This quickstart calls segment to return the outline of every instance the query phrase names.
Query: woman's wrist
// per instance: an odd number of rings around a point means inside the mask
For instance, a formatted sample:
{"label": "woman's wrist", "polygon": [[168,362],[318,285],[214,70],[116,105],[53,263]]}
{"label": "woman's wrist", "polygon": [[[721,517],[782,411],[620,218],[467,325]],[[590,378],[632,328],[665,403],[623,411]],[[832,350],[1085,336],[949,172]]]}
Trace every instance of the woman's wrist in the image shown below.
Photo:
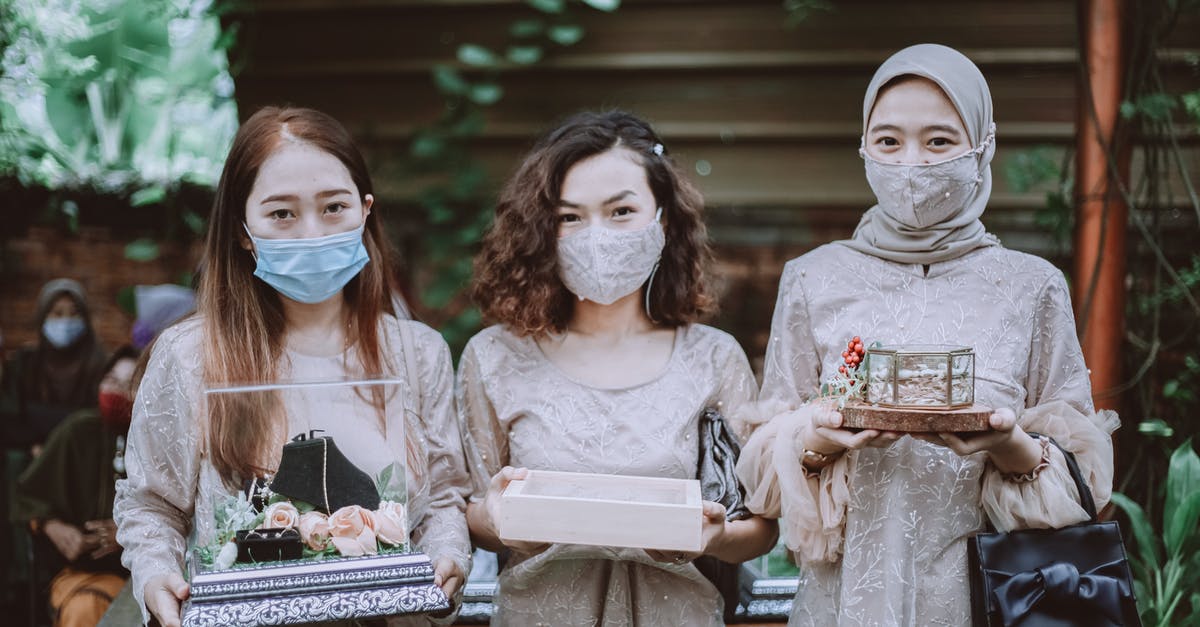
{"label": "woman's wrist", "polygon": [[800,438],[801,456],[804,458],[806,453],[811,453],[817,456],[834,458],[845,452],[845,448],[819,435],[813,425],[809,423],[804,428],[801,433]]}
{"label": "woman's wrist", "polygon": [[991,463],[1001,472],[1012,475],[1022,475],[1033,471],[1042,461],[1043,453],[1042,446],[1038,439],[1030,436],[1022,430],[1020,426],[1014,426],[1011,437],[987,451]]}

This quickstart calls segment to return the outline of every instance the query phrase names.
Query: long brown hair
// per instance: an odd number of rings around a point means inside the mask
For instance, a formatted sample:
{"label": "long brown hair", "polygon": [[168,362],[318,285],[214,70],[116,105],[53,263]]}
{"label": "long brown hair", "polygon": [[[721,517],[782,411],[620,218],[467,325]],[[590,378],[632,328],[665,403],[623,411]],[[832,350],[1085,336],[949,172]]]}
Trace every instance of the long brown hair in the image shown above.
{"label": "long brown hair", "polygon": [[[345,128],[329,115],[311,109],[266,107],[256,112],[241,126],[234,140],[219,181],[205,245],[197,293],[197,310],[202,319],[203,373],[207,386],[274,381],[283,347],[285,323],[281,298],[273,288],[254,276],[255,259],[241,244],[247,199],[262,164],[279,145],[282,133],[336,157],[348,170],[362,198],[373,190],[365,162]],[[395,372],[381,348],[380,319],[386,313],[392,313],[391,296],[397,293],[388,245],[377,210],[367,215],[363,239],[371,261],[342,290],[351,315],[349,340],[357,341],[363,374],[374,375]],[[244,480],[268,472],[281,436],[274,411],[239,412],[230,394],[209,395],[207,441],[212,463],[226,481]],[[271,399],[258,399],[261,405],[271,406]]]}
{"label": "long brown hair", "polygon": [[474,298],[488,320],[505,324],[518,335],[534,335],[565,330],[575,299],[559,279],[557,250],[558,230],[557,210],[563,181],[568,170],[579,161],[621,146],[640,157],[653,196],[663,212],[667,240],[650,293],[651,315],[657,322],[675,327],[697,321],[716,308],[707,277],[712,257],[702,216],[703,198],[685,177],[649,124],[632,114],[619,111],[577,113],[540,139],[502,190],[494,221],[475,260]]}

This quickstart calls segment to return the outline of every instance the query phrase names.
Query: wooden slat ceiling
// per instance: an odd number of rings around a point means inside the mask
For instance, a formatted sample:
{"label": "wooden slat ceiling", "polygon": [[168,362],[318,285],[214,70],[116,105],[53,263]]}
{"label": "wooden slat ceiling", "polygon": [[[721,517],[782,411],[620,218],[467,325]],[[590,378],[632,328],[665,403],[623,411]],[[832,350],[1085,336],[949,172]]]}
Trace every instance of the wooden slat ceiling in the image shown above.
{"label": "wooden slat ceiling", "polygon": [[[1042,145],[1058,160],[1072,147],[1077,106],[1076,3],[1069,0],[834,0],[832,13],[818,13],[789,29],[779,0],[626,0],[614,15],[578,9],[587,36],[578,45],[555,51],[533,68],[503,67],[498,75],[506,96],[486,112],[487,126],[474,147],[496,184],[506,176],[534,136],[560,118],[580,109],[624,107],[653,120],[675,157],[693,172],[708,201],[713,235],[734,292],[744,289],[740,281],[769,286],[753,294],[754,310],[727,312],[727,318],[761,326],[768,322],[774,282],[784,260],[824,241],[847,236],[871,199],[858,155],[862,93],[875,67],[890,53],[913,42],[936,41],[961,49],[981,66],[992,88],[998,132],[994,193],[985,222],[1010,246],[1063,259],[1053,237],[1035,224],[1034,213],[1044,205],[1044,188],[1019,194],[1008,185],[1003,171],[1020,152]],[[382,201],[410,206],[417,185],[395,175],[397,159],[406,152],[413,129],[436,119],[444,106],[428,74],[434,63],[454,63],[455,49],[463,42],[499,46],[512,19],[539,14],[518,0],[259,0],[231,18],[242,24],[235,58],[237,94],[243,117],[262,104],[289,103],[320,108],[345,122],[367,146]],[[1183,23],[1163,56],[1171,86],[1200,89],[1200,23]],[[1200,145],[1194,129],[1182,128],[1190,163],[1200,163]],[[753,278],[738,273],[756,250],[769,250],[769,258],[756,260]],[[758,341],[740,333],[751,348]]]}

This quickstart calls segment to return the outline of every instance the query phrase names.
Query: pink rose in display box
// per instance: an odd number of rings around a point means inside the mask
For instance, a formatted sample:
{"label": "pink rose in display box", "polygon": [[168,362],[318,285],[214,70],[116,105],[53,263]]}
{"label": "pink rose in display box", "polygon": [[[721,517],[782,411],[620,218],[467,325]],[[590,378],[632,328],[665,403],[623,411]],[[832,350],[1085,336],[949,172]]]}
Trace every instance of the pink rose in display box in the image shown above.
{"label": "pink rose in display box", "polygon": [[398,546],[406,544],[408,538],[407,527],[407,510],[404,504],[391,501],[383,501],[375,512],[376,534],[380,542],[393,546]]}
{"label": "pink rose in display box", "polygon": [[346,556],[360,556],[368,554],[374,555],[378,553],[375,529],[375,521],[372,512],[356,505],[350,505],[337,510],[328,518],[331,540],[338,552]]}
{"label": "pink rose in display box", "polygon": [[268,529],[275,528],[289,528],[296,527],[300,518],[300,514],[296,507],[289,502],[281,501],[268,506],[264,512],[264,520],[260,527]]}
{"label": "pink rose in display box", "polygon": [[302,541],[311,549],[315,551],[322,551],[326,549],[330,541],[330,526],[328,516],[321,512],[311,511],[300,516],[298,524],[298,530]]}

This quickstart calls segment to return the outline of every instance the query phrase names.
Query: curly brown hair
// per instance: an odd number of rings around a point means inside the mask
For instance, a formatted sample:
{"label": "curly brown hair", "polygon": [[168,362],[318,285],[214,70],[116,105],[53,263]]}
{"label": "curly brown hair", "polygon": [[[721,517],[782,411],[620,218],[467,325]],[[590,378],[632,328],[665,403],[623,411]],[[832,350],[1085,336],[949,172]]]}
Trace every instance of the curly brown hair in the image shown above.
{"label": "curly brown hair", "polygon": [[580,161],[621,146],[640,156],[652,194],[663,212],[666,242],[657,272],[651,284],[650,315],[659,324],[678,326],[698,321],[715,310],[716,302],[707,281],[712,258],[702,214],[704,200],[663,147],[662,141],[647,122],[625,111],[583,112],[569,118],[539,140],[501,191],[492,224],[475,259],[473,296],[487,321],[507,325],[512,332],[524,336],[564,331],[576,300],[559,278],[557,246],[561,185],[569,169]]}

